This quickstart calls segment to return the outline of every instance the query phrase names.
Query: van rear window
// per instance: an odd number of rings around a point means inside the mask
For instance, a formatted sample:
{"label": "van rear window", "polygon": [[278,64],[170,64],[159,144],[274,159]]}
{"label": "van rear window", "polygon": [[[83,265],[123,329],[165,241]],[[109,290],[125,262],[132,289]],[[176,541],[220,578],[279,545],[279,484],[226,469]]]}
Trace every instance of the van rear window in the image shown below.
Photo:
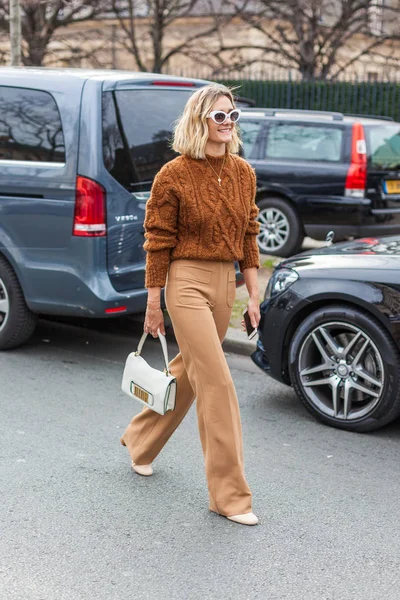
{"label": "van rear window", "polygon": [[400,169],[400,126],[397,124],[380,125],[378,126],[365,126],[368,146],[369,162],[372,168],[380,170],[393,169]]}
{"label": "van rear window", "polygon": [[187,89],[167,90],[154,88],[141,90],[123,90],[103,93],[103,157],[105,166],[112,176],[126,188],[130,190],[139,189],[143,183],[152,181],[156,174],[164,164],[176,156],[170,146],[174,123],[180,115],[193,89]]}

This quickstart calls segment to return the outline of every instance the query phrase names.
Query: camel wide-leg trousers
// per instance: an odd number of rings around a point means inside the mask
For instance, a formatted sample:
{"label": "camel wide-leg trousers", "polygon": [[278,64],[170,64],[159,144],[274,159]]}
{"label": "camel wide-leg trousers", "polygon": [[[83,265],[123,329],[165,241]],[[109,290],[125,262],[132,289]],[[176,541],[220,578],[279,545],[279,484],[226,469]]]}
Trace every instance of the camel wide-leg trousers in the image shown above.
{"label": "camel wide-leg trousers", "polygon": [[185,415],[196,396],[196,401],[199,431],[204,454],[211,510],[226,516],[251,512],[251,493],[245,478],[244,470],[241,423],[235,387],[221,345],[227,330],[236,292],[234,263],[189,260],[176,260],[170,264],[166,289],[166,304],[173,326],[180,352],[170,363],[170,371],[177,379],[176,409],[161,416],[147,408],[133,418],[120,441],[127,446],[134,464],[149,464],[154,460]]}

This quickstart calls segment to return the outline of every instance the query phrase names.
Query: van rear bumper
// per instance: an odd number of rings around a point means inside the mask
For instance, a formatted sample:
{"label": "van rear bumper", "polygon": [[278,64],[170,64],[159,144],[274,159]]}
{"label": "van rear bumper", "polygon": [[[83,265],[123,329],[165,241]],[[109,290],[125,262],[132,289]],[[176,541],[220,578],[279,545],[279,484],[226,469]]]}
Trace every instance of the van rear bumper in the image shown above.
{"label": "van rear bumper", "polygon": [[[31,311],[37,314],[94,318],[107,318],[144,312],[147,300],[147,290],[142,288],[130,290],[120,293],[113,288],[107,274],[98,273],[96,278],[89,282],[84,281],[72,273],[49,271],[35,271],[35,289],[25,294],[25,299]],[[105,312],[111,310],[116,312]]]}
{"label": "van rear bumper", "polygon": [[[26,302],[31,311],[37,314],[46,315],[93,318],[107,318],[145,312],[147,301],[147,290],[139,285],[135,288],[118,292],[113,286],[107,271],[95,269],[90,265],[85,265],[82,259],[79,267],[63,262],[53,263],[50,268],[43,267],[43,263],[31,263],[22,270],[17,272],[22,286]],[[244,278],[237,267],[236,274],[238,287],[244,283]],[[138,272],[134,271],[132,275],[132,281],[138,280]],[[161,301],[164,307],[164,296],[162,292]],[[140,279],[144,282],[144,272]]]}

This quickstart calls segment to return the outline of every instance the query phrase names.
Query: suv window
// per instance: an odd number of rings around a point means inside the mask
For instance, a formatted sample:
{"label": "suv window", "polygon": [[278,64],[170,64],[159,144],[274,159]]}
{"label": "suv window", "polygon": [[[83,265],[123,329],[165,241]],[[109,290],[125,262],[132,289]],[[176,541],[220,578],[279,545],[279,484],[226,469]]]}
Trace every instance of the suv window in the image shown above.
{"label": "suv window", "polygon": [[266,148],[266,157],[276,159],[289,159],[309,161],[320,161],[339,162],[341,158],[343,134],[343,130],[338,127],[332,127],[324,125],[283,123],[271,123],[269,130]]}
{"label": "suv window", "polygon": [[259,121],[247,119],[243,119],[239,122],[240,124],[240,129],[241,137],[243,144],[243,156],[249,159],[254,158],[258,158],[258,145],[262,136],[263,129],[263,123]]}
{"label": "suv window", "polygon": [[103,157],[105,166],[112,176],[127,189],[138,188],[141,183],[151,181],[163,165],[177,155],[172,151],[170,144],[174,123],[182,111],[194,88],[173,90],[127,90],[103,93]]}
{"label": "suv window", "polygon": [[369,160],[372,167],[376,169],[388,169],[392,168],[396,169],[400,168],[400,126],[397,124],[389,124],[391,125],[365,126],[370,157]]}
{"label": "suv window", "polygon": [[54,162],[65,163],[65,148],[61,120],[55,100],[48,92],[19,88],[0,86],[0,160]]}

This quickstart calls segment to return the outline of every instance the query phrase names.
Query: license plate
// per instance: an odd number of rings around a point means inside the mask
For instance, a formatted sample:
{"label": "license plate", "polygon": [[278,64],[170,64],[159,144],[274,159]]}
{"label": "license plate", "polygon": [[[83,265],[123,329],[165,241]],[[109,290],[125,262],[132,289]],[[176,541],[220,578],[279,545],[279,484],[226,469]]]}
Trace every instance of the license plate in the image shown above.
{"label": "license plate", "polygon": [[387,180],[385,181],[386,193],[389,194],[400,194],[400,180]]}

